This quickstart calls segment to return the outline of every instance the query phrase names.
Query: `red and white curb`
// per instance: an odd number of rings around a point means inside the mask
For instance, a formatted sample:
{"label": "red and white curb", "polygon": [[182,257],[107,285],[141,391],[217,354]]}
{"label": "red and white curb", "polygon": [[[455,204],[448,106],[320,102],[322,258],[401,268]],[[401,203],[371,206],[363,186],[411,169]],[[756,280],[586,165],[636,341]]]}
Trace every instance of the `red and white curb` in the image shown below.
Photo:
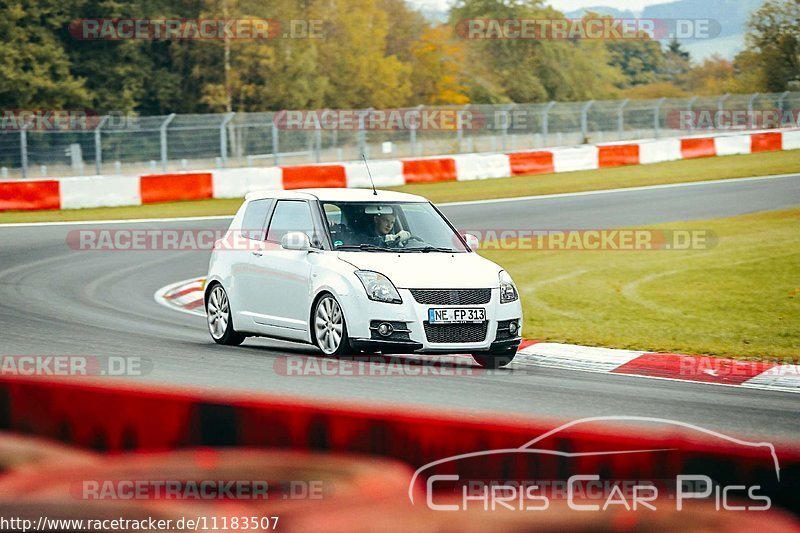
{"label": "red and white curb", "polygon": [[800,365],[780,363],[776,362],[649,352],[530,341],[524,341],[514,361],[515,366],[543,367],[597,373],[607,373],[664,380],[681,381],[727,386],[800,393]]}
{"label": "red and white curb", "polygon": [[161,288],[154,295],[155,301],[160,304],[174,310],[202,317],[206,316],[204,308],[204,303],[203,299],[205,283],[205,278],[193,278],[171,284]]}
{"label": "red and white curb", "polygon": [[[800,365],[779,363],[774,361],[763,361],[615,349],[533,341],[523,341],[511,367],[520,369],[539,367],[596,373],[605,373],[654,379],[700,383],[713,385],[800,393]],[[205,316],[203,303],[204,278],[191,278],[164,287],[155,292],[155,300],[168,308],[201,317]]]}

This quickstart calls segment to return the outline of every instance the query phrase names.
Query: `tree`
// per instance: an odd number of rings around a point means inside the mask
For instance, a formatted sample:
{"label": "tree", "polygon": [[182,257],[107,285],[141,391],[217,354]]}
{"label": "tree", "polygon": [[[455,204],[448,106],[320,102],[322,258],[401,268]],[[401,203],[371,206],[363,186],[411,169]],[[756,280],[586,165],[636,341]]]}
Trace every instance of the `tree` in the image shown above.
{"label": "tree", "polygon": [[452,39],[452,31],[449,26],[444,25],[427,29],[411,47],[412,74],[411,78],[412,88],[411,104],[467,104],[470,100],[466,93],[466,87],[462,78],[462,66],[465,60],[463,43]]}
{"label": "tree", "polygon": [[686,76],[686,88],[689,92],[704,95],[718,95],[730,92],[735,92],[734,67],[732,62],[717,55],[714,55],[709,58],[707,58],[699,65],[691,69]]}
{"label": "tree", "polygon": [[376,0],[364,0],[359,2],[320,2],[314,16],[326,21],[324,38],[316,40],[319,57],[319,74],[328,80],[323,99],[327,106],[335,108],[362,108],[367,107],[386,108],[403,106],[411,92],[410,76],[411,67],[394,56],[386,54],[386,42],[389,25],[388,14],[379,8]]}
{"label": "tree", "polygon": [[21,0],[5,8],[0,24],[0,106],[7,109],[30,109],[41,108],[56,109],[79,108],[91,105],[92,93],[86,87],[86,79],[72,74],[70,61],[65,49],[57,34],[68,25],[70,18],[69,13],[74,11],[74,2],[60,0]]}
{"label": "tree", "polygon": [[465,68],[470,99],[475,103],[524,102],[541,102],[549,100],[579,100],[611,97],[617,92],[616,86],[621,80],[619,69],[610,64],[608,51],[603,42],[588,39],[554,40],[547,37],[527,38],[473,39],[464,30],[475,19],[502,20],[560,19],[565,17],[562,13],[544,5],[541,0],[459,0],[450,11],[450,24],[461,31],[467,50],[467,61]]}
{"label": "tree", "polygon": [[667,66],[661,44],[657,41],[651,39],[644,33],[640,39],[628,39],[609,41],[607,45],[610,53],[610,64],[619,68],[624,76],[623,86],[627,87],[654,83],[664,79]]}
{"label": "tree", "polygon": [[668,44],[664,56],[664,73],[667,79],[675,83],[680,83],[682,79],[691,68],[691,60],[690,53],[684,49],[680,42],[674,37]]}
{"label": "tree", "polygon": [[[737,57],[740,65],[746,64],[752,67],[755,57],[760,65],[759,71],[764,89],[773,92],[783,91],[800,84],[800,0],[767,0],[764,5],[753,13],[748,23],[749,29],[746,38],[749,50]],[[746,54],[756,54],[752,58]]]}

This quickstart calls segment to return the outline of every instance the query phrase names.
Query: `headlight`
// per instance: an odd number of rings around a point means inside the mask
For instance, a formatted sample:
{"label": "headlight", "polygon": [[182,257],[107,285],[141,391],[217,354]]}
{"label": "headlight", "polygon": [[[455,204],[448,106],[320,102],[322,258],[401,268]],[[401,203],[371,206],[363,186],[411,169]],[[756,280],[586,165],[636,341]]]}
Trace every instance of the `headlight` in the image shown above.
{"label": "headlight", "polygon": [[389,279],[385,276],[379,273],[371,271],[358,270],[355,273],[362,283],[369,299],[376,301],[388,303],[402,303],[402,300],[397,290]]}
{"label": "headlight", "polygon": [[519,298],[517,289],[510,275],[505,271],[500,271],[499,275],[500,289],[500,300],[501,304],[515,301]]}

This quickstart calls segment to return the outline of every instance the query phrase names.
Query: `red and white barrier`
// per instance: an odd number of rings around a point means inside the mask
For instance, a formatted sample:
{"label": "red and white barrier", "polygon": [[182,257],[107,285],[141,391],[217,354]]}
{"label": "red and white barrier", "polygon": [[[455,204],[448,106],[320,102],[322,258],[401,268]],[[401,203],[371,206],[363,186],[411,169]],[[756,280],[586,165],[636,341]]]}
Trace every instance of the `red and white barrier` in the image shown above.
{"label": "red and white barrier", "polygon": [[242,198],[248,193],[258,190],[271,189],[281,189],[283,185],[283,174],[280,167],[270,167],[266,168],[242,168],[219,170],[212,172],[213,198]]}
{"label": "red and white barrier", "polygon": [[665,139],[663,140],[655,140],[639,143],[639,156],[640,164],[652,164],[683,159],[680,139]]}
{"label": "red and white barrier", "polygon": [[142,199],[140,188],[140,181],[138,177],[100,176],[66,178],[60,180],[60,208],[68,209],[141,205]]}
{"label": "red and white barrier", "polygon": [[[800,149],[800,130],[779,130],[772,131],[651,140],[514,152],[506,154],[460,154],[449,156],[395,160],[377,160],[369,163],[375,187],[389,187],[417,183],[482,180],[517,176],[567,172],[708,157]],[[371,186],[368,172],[362,160],[341,163],[278,167],[243,168],[123,177],[100,176],[38,180],[0,180],[0,211],[17,210],[65,209],[146,204],[160,202],[217,198],[240,198],[254,190],[329,187],[365,188]]]}

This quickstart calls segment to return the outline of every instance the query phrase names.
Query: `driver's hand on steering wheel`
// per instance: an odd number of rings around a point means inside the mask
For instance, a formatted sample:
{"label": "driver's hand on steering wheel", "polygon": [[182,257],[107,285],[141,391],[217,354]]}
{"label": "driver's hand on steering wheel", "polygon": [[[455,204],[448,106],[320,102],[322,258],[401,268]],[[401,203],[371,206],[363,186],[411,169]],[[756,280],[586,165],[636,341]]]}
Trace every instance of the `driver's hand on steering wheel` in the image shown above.
{"label": "driver's hand on steering wheel", "polygon": [[385,243],[389,244],[397,242],[401,246],[405,244],[411,237],[411,233],[405,230],[402,230],[396,234],[387,234],[385,237]]}

